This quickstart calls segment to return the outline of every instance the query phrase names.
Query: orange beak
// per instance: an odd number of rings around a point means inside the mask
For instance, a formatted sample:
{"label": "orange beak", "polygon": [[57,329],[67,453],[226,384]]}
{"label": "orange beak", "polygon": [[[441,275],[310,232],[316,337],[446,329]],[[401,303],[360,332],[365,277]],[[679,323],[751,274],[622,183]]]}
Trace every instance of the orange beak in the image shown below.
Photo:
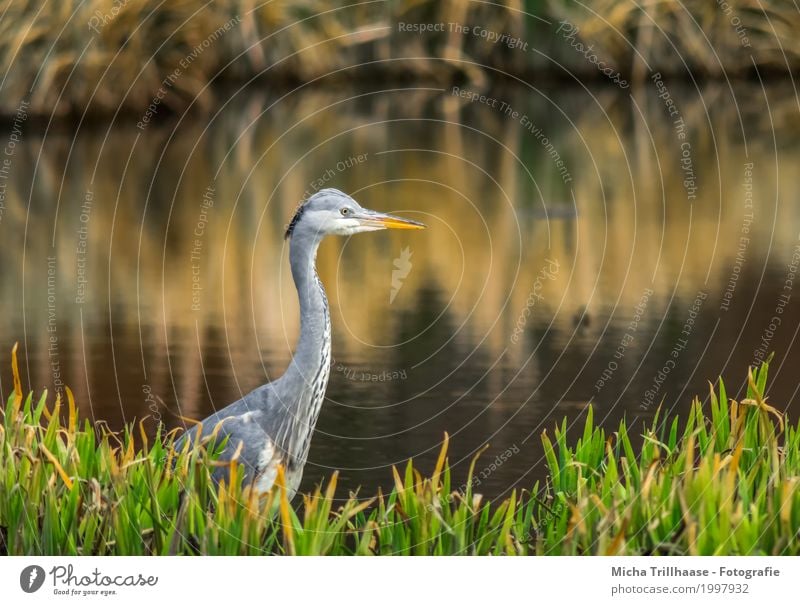
{"label": "orange beak", "polygon": [[356,217],[363,225],[389,229],[404,229],[408,230],[413,229],[426,229],[426,224],[392,215],[370,211],[361,215]]}

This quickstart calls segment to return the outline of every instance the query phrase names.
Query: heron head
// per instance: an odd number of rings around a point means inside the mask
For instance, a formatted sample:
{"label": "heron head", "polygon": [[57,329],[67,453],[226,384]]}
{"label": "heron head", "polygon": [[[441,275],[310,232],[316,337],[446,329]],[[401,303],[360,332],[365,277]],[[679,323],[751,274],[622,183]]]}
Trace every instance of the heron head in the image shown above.
{"label": "heron head", "polygon": [[378,212],[364,208],[351,197],[336,189],[323,189],[313,195],[299,207],[287,229],[285,238],[291,238],[295,233],[304,232],[318,236],[333,235],[350,235],[363,232],[387,229],[424,229],[425,225],[416,221]]}

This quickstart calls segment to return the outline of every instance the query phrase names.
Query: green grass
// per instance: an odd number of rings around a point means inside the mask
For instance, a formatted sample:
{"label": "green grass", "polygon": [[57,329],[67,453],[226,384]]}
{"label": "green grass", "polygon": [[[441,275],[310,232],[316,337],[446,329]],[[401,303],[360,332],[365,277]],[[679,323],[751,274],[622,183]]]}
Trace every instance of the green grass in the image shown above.
{"label": "green grass", "polygon": [[566,420],[542,440],[550,475],[544,487],[535,485],[500,502],[486,502],[472,490],[472,469],[463,489],[454,490],[447,458],[447,437],[432,475],[425,478],[410,460],[403,471],[394,470],[394,490],[368,499],[336,499],[336,474],[322,487],[290,505],[280,485],[260,499],[241,485],[241,473],[234,471],[231,485],[215,486],[209,478],[217,453],[202,445],[180,453],[173,450],[174,432],[148,440],[139,426],[115,434],[79,418],[71,393],[49,407],[46,395],[24,397],[13,357],[15,386],[0,421],[0,550],[16,555],[49,554],[137,555],[146,554],[800,554],[800,491],[800,432],[765,402],[767,364],[751,374],[746,398],[739,403],[728,398],[721,380],[706,409],[696,399],[682,429],[678,419],[656,419],[642,434],[642,446],[635,449],[624,421],[613,434],[595,426],[590,409],[581,438],[573,445],[566,438]]}

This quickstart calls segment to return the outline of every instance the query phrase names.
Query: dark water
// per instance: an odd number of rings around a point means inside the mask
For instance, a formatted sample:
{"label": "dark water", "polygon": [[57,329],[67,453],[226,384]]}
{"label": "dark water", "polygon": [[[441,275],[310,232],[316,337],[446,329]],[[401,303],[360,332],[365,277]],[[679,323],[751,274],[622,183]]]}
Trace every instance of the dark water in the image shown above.
{"label": "dark water", "polygon": [[[321,185],[339,187],[374,209],[403,212],[430,225],[426,232],[373,233],[323,243],[318,266],[332,305],[335,362],[304,479],[304,490],[339,468],[344,488],[370,493],[391,486],[390,467],[415,456],[423,469],[431,469],[446,430],[459,477],[476,451],[489,444],[477,467],[485,495],[496,496],[544,477],[540,433],[565,417],[579,424],[591,402],[600,420],[612,428],[625,414],[641,427],[662,400],[669,409],[682,410],[721,373],[734,393],[741,389],[748,364],[774,350],[771,401],[780,410],[796,404],[798,362],[800,218],[798,103],[790,88],[746,85],[693,89],[668,85],[682,122],[677,124],[655,90],[509,88],[483,91],[489,99],[471,101],[438,88],[296,92],[273,98],[251,90],[237,92],[215,115],[173,117],[139,130],[135,116],[100,125],[53,129],[27,122],[11,157],[0,217],[3,302],[1,347],[8,351],[19,340],[23,381],[34,389],[72,387],[86,415],[115,427],[144,417],[150,431],[160,419],[171,427],[182,424],[180,415],[199,419],[284,371],[298,330],[297,306],[282,233],[299,199]],[[11,388],[7,354],[0,389],[6,398]]]}

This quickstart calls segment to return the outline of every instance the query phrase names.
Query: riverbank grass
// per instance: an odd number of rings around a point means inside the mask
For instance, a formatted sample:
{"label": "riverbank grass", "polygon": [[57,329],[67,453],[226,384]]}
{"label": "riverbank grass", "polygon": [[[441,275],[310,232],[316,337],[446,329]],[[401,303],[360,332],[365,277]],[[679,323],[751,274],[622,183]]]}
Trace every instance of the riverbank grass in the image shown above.
{"label": "riverbank grass", "polygon": [[696,398],[686,419],[656,417],[644,430],[621,423],[613,433],[595,425],[590,407],[581,436],[574,444],[567,439],[567,420],[541,436],[549,476],[546,482],[489,503],[473,490],[476,459],[460,489],[451,478],[446,435],[435,469],[426,477],[410,460],[404,469],[393,469],[394,487],[388,495],[336,497],[337,474],[313,492],[290,504],[281,483],[267,496],[258,497],[242,485],[241,472],[233,471],[231,484],[217,486],[210,480],[218,455],[207,443],[177,453],[173,447],[177,433],[162,431],[149,440],[140,423],[117,434],[81,418],[71,392],[49,404],[47,394],[24,396],[13,356],[14,389],[0,418],[0,552],[16,555],[319,554],[673,554],[731,555],[742,554],[800,554],[800,431],[766,401],[767,363],[750,373],[744,400],[730,399],[721,380],[704,407]]}

